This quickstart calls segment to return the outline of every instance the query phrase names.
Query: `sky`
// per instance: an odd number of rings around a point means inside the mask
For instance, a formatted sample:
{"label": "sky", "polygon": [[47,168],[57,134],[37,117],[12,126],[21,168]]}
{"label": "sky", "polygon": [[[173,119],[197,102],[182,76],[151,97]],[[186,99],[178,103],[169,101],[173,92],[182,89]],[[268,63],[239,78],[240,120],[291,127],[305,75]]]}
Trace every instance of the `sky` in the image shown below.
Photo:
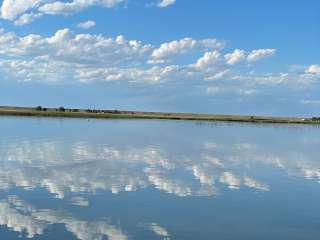
{"label": "sky", "polygon": [[0,0],[0,105],[33,106],[118,109],[156,111],[199,112],[232,114],[300,116],[318,116],[320,109],[320,2],[316,0],[270,0],[266,1],[244,0],[72,0],[65,1],[49,0]]}

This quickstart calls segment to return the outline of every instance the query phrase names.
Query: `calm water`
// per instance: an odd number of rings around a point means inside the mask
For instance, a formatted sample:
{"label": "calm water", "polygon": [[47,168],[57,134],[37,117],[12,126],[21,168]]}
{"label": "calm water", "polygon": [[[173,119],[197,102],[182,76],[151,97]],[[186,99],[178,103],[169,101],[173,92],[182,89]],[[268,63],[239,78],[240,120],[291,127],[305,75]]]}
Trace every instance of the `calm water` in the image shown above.
{"label": "calm water", "polygon": [[49,119],[1,117],[0,125],[0,239],[31,239],[78,240],[175,239],[235,239],[239,240],[258,239],[320,239],[320,128],[305,126],[290,126],[235,124],[213,124],[192,122],[101,120]]}

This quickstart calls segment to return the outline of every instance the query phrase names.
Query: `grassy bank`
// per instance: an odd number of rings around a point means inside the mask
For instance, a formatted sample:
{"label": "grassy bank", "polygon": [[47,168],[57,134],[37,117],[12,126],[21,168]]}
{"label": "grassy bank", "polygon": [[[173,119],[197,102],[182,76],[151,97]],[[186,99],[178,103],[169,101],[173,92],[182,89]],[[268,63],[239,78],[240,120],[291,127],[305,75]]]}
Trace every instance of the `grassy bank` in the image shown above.
{"label": "grassy bank", "polygon": [[279,117],[248,116],[234,115],[224,115],[204,114],[182,113],[151,112],[129,111],[107,110],[78,109],[66,109],[62,107],[58,108],[43,108],[39,106],[35,108],[13,107],[0,107],[0,115],[13,116],[27,116],[50,117],[84,118],[93,118],[108,119],[112,118],[133,119],[155,119],[178,120],[187,120],[210,121],[244,122],[261,123],[274,123],[297,124],[320,124],[320,118],[301,118]]}

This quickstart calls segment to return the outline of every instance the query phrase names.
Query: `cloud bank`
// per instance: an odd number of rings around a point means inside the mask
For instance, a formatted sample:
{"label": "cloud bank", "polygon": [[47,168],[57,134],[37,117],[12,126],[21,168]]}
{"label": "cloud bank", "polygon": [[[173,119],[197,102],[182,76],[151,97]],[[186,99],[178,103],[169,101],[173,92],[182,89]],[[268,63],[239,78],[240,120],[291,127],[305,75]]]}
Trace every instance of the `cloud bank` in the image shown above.
{"label": "cloud bank", "polygon": [[[98,82],[109,82],[116,81],[140,84],[179,84],[183,82],[197,86],[203,86],[208,94],[217,93],[221,91],[236,91],[240,94],[247,91],[255,94],[257,86],[266,85],[283,84],[290,81],[289,74],[280,73],[271,75],[253,73],[254,63],[275,55],[277,49],[258,49],[250,50],[236,49],[230,52],[225,51],[225,41],[213,38],[199,39],[185,38],[162,43],[158,46],[138,40],[128,40],[123,35],[113,38],[95,34],[76,34],[68,28],[59,30],[51,36],[46,37],[36,34],[31,34],[24,36],[19,36],[13,32],[7,32],[1,29],[0,42],[1,46],[0,53],[0,72],[9,79],[18,81],[51,82],[59,82],[72,81],[85,83]],[[302,74],[291,75],[297,81],[312,82],[318,80],[317,67],[313,66]],[[86,28],[92,27],[96,23],[89,21],[79,24],[79,27]]]}

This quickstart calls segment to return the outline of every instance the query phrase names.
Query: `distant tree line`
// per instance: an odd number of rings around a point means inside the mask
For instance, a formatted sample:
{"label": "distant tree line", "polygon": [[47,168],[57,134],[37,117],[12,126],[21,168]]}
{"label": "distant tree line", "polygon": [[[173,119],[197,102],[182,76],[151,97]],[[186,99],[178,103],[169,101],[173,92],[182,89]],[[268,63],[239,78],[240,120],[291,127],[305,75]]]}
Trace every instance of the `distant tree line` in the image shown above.
{"label": "distant tree line", "polygon": [[[52,110],[62,112],[67,112],[65,111],[72,112],[79,112],[79,109],[67,109],[61,106],[62,107],[57,108],[53,108]],[[42,106],[38,106],[34,109],[37,111],[48,111],[48,108],[43,108]]]}
{"label": "distant tree line", "polygon": [[[37,111],[46,111],[51,110],[61,112],[78,112],[83,111],[89,113],[109,113],[118,114],[122,112],[118,110],[104,110],[88,109],[84,110],[76,109],[71,109],[65,108],[62,106],[61,106],[58,108],[50,108],[50,109],[42,107],[43,106],[38,106],[34,109]],[[129,112],[133,114],[135,113],[133,112]]]}

